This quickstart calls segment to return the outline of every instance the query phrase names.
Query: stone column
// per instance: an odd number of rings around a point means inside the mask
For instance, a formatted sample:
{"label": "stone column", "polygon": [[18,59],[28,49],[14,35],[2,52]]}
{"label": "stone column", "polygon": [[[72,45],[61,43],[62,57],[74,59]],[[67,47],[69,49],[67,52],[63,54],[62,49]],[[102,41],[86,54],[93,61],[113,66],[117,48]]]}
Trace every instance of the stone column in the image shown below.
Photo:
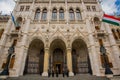
{"label": "stone column", "polygon": [[74,73],[72,71],[72,57],[71,52],[71,48],[68,48],[67,51],[67,67],[69,71],[69,76],[74,76]]}
{"label": "stone column", "polygon": [[28,33],[30,21],[29,17],[26,21],[25,27],[22,39],[21,44],[22,45],[16,46],[17,51],[15,51],[16,55],[15,63],[13,69],[16,71],[14,73],[10,73],[12,74],[10,75],[15,77],[16,76],[23,75],[25,62],[27,53],[25,52],[27,40],[28,40]]}
{"label": "stone column", "polygon": [[[82,1],[82,7],[81,14],[83,21],[85,19],[86,15],[86,7],[83,1],[84,0],[80,0]],[[81,5],[81,4],[80,3],[80,5]]]}
{"label": "stone column", "polygon": [[119,63],[120,59],[119,56],[120,58],[120,52],[118,47],[114,38],[110,27],[109,28],[109,24],[105,24],[107,32],[108,32],[108,36],[110,43],[111,48],[112,50],[112,54],[111,52],[114,62],[113,60],[113,64],[114,68],[118,69],[119,67],[119,70],[116,70],[119,72],[115,73],[117,72],[113,73],[116,75],[120,74],[120,61]]}
{"label": "stone column", "polygon": [[59,7],[57,10],[57,21],[59,21]]}
{"label": "stone column", "polygon": [[77,8],[72,9],[74,10],[74,21],[77,20],[76,9]]}
{"label": "stone column", "polygon": [[68,7],[67,0],[65,0],[65,13],[64,17],[68,25],[69,17],[69,15],[68,11],[69,13]]}
{"label": "stone column", "polygon": [[88,37],[90,46],[90,50],[89,54],[91,62],[91,64],[93,75],[101,76],[99,75],[101,75],[100,72],[100,67],[98,57],[99,59],[98,54],[98,52],[96,52],[95,43],[95,42],[92,32],[91,27],[93,26],[90,26],[90,21],[87,17],[86,19],[86,25],[88,32]]}
{"label": "stone column", "polygon": [[19,73],[21,74],[19,75],[23,75],[24,70],[27,56],[27,54],[28,50],[27,52],[28,49],[26,45],[27,45],[27,41],[29,40],[28,35],[29,27],[31,19],[31,17],[33,10],[35,0],[33,0],[32,4],[30,8],[30,13],[27,17],[27,19],[26,19],[24,28],[23,32],[23,36],[21,46],[20,45],[21,49],[20,48],[21,52],[22,53],[20,53],[22,57],[21,61],[21,65]]}
{"label": "stone column", "polygon": [[45,48],[44,59],[44,69],[42,75],[43,76],[48,76],[48,71],[49,59],[49,48]]}

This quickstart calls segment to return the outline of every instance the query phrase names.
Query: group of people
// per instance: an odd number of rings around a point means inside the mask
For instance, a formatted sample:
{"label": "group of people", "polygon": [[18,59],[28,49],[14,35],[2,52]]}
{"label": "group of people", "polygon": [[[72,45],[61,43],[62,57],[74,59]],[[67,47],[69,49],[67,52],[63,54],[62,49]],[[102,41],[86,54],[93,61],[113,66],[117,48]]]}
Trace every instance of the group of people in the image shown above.
{"label": "group of people", "polygon": [[[53,78],[55,74],[57,78],[58,76],[59,78],[59,70],[57,66],[56,71],[54,68],[50,69],[48,69],[48,77],[52,76]],[[63,77],[67,76],[68,78],[69,74],[69,70],[68,69],[64,69],[64,67],[62,73]]]}

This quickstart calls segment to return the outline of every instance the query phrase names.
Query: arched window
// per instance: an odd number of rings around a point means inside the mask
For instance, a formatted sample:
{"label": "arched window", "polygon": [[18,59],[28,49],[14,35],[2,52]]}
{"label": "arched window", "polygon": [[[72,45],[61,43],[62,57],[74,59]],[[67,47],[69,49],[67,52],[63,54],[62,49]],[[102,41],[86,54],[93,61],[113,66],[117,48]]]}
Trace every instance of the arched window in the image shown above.
{"label": "arched window", "polygon": [[113,37],[114,35],[115,40],[118,40],[118,38],[116,34],[114,29],[112,29]]}
{"label": "arched window", "polygon": [[100,21],[98,17],[94,17],[94,24],[96,25],[100,24]]}
{"label": "arched window", "polygon": [[98,17],[95,17],[94,20],[95,28],[96,30],[100,30],[100,21]]}
{"label": "arched window", "polygon": [[81,14],[79,9],[76,9],[76,18],[77,20],[81,20],[82,19]]}
{"label": "arched window", "polygon": [[22,17],[18,17],[16,21],[16,30],[19,30],[21,26],[22,22]]}
{"label": "arched window", "polygon": [[62,20],[64,19],[64,10],[61,8],[59,11],[59,19]]}
{"label": "arched window", "polygon": [[117,29],[117,33],[119,37],[120,40],[120,29]]}
{"label": "arched window", "polygon": [[69,13],[70,20],[75,20],[75,17],[73,9],[71,9],[70,8]]}
{"label": "arched window", "polygon": [[42,19],[43,20],[47,20],[47,9],[43,9],[42,16],[41,20]]}
{"label": "arched window", "polygon": [[40,9],[37,9],[35,13],[35,15],[34,19],[37,20],[39,19],[40,15]]}
{"label": "arched window", "polygon": [[103,44],[103,40],[101,39],[99,39],[99,45],[102,46]]}
{"label": "arched window", "polygon": [[57,9],[53,9],[52,14],[52,20],[57,20]]}

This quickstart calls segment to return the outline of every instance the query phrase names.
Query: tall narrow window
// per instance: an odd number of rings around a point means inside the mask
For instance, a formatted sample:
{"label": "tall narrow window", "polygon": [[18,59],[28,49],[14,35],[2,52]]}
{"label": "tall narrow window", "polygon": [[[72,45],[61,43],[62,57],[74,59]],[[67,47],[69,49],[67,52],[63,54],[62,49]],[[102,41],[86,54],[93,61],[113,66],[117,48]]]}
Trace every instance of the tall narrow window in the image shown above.
{"label": "tall narrow window", "polygon": [[24,6],[20,6],[20,11],[23,11],[24,10]]}
{"label": "tall narrow window", "polygon": [[77,20],[81,20],[81,14],[79,9],[76,9],[76,18]]}
{"label": "tall narrow window", "polygon": [[4,31],[4,29],[0,29],[0,38],[1,38]]}
{"label": "tall narrow window", "polygon": [[29,11],[30,7],[31,6],[26,6],[26,11]]}
{"label": "tall narrow window", "polygon": [[96,6],[92,6],[92,10],[95,11],[96,11]]}
{"label": "tall narrow window", "polygon": [[60,20],[64,20],[64,10],[61,8],[59,11],[59,18]]}
{"label": "tall narrow window", "polygon": [[117,33],[120,40],[120,29],[117,29]]}
{"label": "tall narrow window", "polygon": [[17,40],[16,38],[13,42],[13,46],[16,46],[17,42]]}
{"label": "tall narrow window", "polygon": [[113,37],[114,35],[115,40],[118,40],[118,38],[116,34],[114,29],[112,29]]}
{"label": "tall narrow window", "polygon": [[52,14],[52,20],[57,20],[57,9],[53,9]]}
{"label": "tall narrow window", "polygon": [[22,17],[18,17],[16,21],[16,30],[20,30],[20,29],[22,22]]}
{"label": "tall narrow window", "polygon": [[11,58],[9,68],[11,68],[12,69],[14,65],[15,60],[15,56],[14,54]]}
{"label": "tall narrow window", "polygon": [[99,31],[100,30],[100,26],[98,25],[100,25],[100,21],[98,17],[94,17],[94,21],[95,29]]}
{"label": "tall narrow window", "polygon": [[87,11],[91,11],[90,6],[86,6],[87,10]]}
{"label": "tall narrow window", "polygon": [[40,15],[40,9],[37,9],[35,13],[35,15],[34,19],[37,20],[39,19]]}
{"label": "tall narrow window", "polygon": [[75,20],[75,17],[73,9],[71,9],[70,8],[69,13],[70,20]]}
{"label": "tall narrow window", "polygon": [[103,43],[102,39],[99,39],[99,45],[102,46],[103,44]]}
{"label": "tall narrow window", "polygon": [[43,9],[42,16],[41,20],[42,19],[43,20],[47,20],[47,9]]}

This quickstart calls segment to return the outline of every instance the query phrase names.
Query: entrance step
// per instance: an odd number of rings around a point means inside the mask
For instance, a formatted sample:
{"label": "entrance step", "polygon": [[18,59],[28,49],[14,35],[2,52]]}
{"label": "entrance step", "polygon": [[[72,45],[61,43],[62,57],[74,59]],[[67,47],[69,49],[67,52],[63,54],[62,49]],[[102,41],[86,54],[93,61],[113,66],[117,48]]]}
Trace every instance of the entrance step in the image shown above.
{"label": "entrance step", "polygon": [[28,75],[22,76],[15,78],[11,77],[13,78],[7,78],[7,80],[111,80],[105,77],[100,77],[94,76],[87,74],[78,74],[72,77],[65,77],[67,76],[63,77],[62,75],[59,75],[59,77],[43,77],[39,75]]}
{"label": "entrance step", "polygon": [[110,79],[112,80],[120,80],[120,76],[115,76]]}

